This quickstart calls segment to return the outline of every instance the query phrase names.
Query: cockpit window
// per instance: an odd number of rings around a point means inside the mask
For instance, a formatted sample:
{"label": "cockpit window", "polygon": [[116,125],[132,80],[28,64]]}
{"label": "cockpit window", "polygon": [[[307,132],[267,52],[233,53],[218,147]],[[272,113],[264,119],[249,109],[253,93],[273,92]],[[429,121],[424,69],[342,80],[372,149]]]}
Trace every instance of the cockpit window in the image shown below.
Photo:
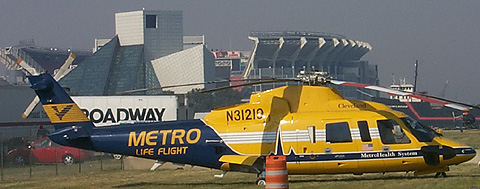
{"label": "cockpit window", "polygon": [[406,126],[412,133],[420,142],[431,142],[436,135],[437,137],[437,134],[430,129],[426,127],[417,121],[411,118],[402,118],[401,120],[403,121]]}
{"label": "cockpit window", "polygon": [[377,124],[381,140],[383,144],[403,144],[410,143],[411,141],[403,131],[401,127],[398,123],[397,121],[388,119],[390,120],[377,120]]}

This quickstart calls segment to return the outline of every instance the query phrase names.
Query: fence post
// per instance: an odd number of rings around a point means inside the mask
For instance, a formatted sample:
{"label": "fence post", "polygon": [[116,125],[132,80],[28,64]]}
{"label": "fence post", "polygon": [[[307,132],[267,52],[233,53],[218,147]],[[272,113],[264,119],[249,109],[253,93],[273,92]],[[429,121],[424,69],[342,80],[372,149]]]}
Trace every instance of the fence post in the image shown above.
{"label": "fence post", "polygon": [[120,160],[121,160],[121,170],[124,170],[124,166],[123,155]]}
{"label": "fence post", "polygon": [[81,167],[81,150],[82,149],[78,148],[78,154],[79,155],[78,158],[79,156],[78,160],[79,168],[79,172],[80,174],[82,170]]}
{"label": "fence post", "polygon": [[32,177],[32,169],[33,157],[32,159],[33,151],[32,153],[31,149],[29,149],[29,154],[28,152],[29,156],[28,154],[29,158],[28,156],[29,168],[29,173],[31,179]]}
{"label": "fence post", "polygon": [[102,172],[103,170],[103,162],[104,152],[102,152],[100,158],[100,166]]}
{"label": "fence post", "polygon": [[0,132],[0,141],[1,157],[0,155],[1,161],[1,168],[0,166],[1,172],[1,181],[5,180],[4,179],[4,171],[3,173],[4,169],[4,151],[3,136],[3,132]]}
{"label": "fence post", "polygon": [[57,159],[58,161],[57,150],[57,146],[54,147],[55,151],[55,164],[56,172],[56,176],[58,176],[58,164]]}

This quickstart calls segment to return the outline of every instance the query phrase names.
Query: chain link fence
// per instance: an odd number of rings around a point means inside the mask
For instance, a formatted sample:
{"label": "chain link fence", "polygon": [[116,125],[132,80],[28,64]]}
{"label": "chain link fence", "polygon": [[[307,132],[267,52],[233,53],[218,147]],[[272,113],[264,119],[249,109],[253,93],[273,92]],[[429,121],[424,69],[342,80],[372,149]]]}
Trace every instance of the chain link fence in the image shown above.
{"label": "chain link fence", "polygon": [[31,179],[37,177],[67,175],[98,172],[124,169],[124,160],[121,156],[99,152],[95,152],[76,148],[62,146],[53,142],[48,138],[42,138],[36,141],[36,136],[31,134],[21,137],[17,137],[5,136],[6,132],[0,131],[0,181],[19,181]]}

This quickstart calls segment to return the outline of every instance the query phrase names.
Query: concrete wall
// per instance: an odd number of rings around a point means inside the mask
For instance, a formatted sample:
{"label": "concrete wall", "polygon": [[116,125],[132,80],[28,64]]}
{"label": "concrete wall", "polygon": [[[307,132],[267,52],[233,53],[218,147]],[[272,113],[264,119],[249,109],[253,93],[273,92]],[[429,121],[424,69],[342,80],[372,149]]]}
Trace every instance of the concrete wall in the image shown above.
{"label": "concrete wall", "polygon": [[[152,65],[159,80],[161,86],[165,86],[183,84],[211,81],[215,80],[215,70],[214,57],[211,52],[202,45],[198,45],[198,46],[157,59],[152,61]],[[215,85],[203,86],[205,85],[196,85],[194,86],[170,88],[164,90],[171,90],[177,93],[186,93],[195,88],[211,88]]]}
{"label": "concrete wall", "polygon": [[144,15],[143,11],[135,11],[131,12],[124,12],[115,14],[115,34],[119,36],[121,46],[137,45],[144,44]]}

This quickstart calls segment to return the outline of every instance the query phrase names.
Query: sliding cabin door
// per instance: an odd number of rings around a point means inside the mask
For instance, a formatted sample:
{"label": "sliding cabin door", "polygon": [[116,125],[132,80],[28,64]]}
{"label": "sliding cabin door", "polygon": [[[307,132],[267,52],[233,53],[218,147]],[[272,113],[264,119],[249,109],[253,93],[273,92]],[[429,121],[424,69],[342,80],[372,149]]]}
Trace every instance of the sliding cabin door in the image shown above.
{"label": "sliding cabin door", "polygon": [[401,125],[396,120],[390,119],[385,120],[377,120],[376,122],[378,130],[382,145],[381,153],[384,154],[383,160],[386,168],[390,171],[407,170],[416,170],[419,157],[418,143],[413,136],[409,133],[405,133]]}

